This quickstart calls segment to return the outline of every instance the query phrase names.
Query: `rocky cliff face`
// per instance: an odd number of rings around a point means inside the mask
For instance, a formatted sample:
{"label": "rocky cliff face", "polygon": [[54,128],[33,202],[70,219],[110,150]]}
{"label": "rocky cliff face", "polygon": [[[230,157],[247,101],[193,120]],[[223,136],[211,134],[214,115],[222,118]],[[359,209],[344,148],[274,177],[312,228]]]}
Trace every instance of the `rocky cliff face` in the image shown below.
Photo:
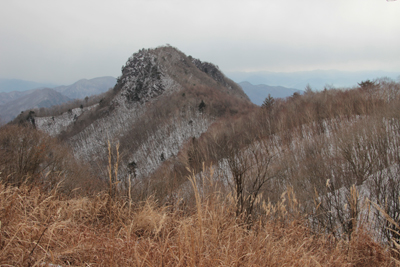
{"label": "rocky cliff face", "polygon": [[165,90],[169,88],[168,84],[171,79],[165,73],[157,62],[157,56],[151,53],[142,51],[130,57],[122,71],[122,75],[118,82],[123,85],[122,86],[123,95],[128,102],[136,102],[143,103],[162,94]]}
{"label": "rocky cliff face", "polygon": [[[176,156],[186,141],[194,137],[198,138],[218,117],[207,104],[216,100],[204,93],[206,89],[221,95],[230,94],[244,103],[249,104],[248,98],[238,86],[223,75],[213,64],[186,57],[183,53],[172,47],[161,47],[154,49],[143,49],[131,56],[124,67],[115,87],[106,98],[96,105],[88,108],[71,110],[70,114],[63,114],[58,116],[35,118],[37,127],[53,135],[65,135],[69,144],[73,147],[75,155],[80,159],[88,161],[95,165],[104,163],[108,153],[107,145],[109,140],[112,144],[121,143],[120,150],[122,161],[120,165],[120,176],[127,176],[134,162],[136,177],[145,177],[153,172],[165,161]],[[224,98],[225,104],[230,101]],[[201,102],[204,106],[199,108]]]}

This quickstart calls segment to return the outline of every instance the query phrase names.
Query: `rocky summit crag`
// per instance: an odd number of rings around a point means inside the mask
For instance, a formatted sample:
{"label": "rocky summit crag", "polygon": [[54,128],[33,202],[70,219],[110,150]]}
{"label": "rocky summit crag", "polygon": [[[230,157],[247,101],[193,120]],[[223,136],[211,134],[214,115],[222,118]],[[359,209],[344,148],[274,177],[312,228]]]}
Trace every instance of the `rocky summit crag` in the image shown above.
{"label": "rocky summit crag", "polygon": [[76,157],[89,162],[95,167],[107,163],[108,150],[107,143],[120,144],[119,151],[121,156],[120,169],[120,177],[132,174],[132,166],[135,166],[134,177],[146,177],[160,167],[163,163],[177,156],[185,143],[194,138],[199,138],[202,133],[206,132],[210,125],[223,116],[240,112],[240,106],[253,106],[239,86],[230,80],[214,65],[187,56],[175,48],[167,46],[154,49],[143,49],[131,56],[127,61],[113,90],[109,91],[97,104],[87,107],[76,107],[60,115],[35,118],[35,126],[51,135],[60,137],[68,142],[73,149]]}

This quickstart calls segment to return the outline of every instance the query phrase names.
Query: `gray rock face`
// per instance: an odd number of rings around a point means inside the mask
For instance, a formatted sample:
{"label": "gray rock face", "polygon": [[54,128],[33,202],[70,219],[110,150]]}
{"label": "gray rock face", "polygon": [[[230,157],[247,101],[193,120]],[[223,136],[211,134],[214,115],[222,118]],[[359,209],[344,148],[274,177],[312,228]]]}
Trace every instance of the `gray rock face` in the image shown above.
{"label": "gray rock face", "polygon": [[141,52],[133,55],[127,62],[122,71],[122,77],[119,82],[123,84],[123,94],[129,102],[138,102],[143,103],[161,94],[165,91],[165,88],[162,81],[162,77],[165,75],[161,70],[160,66],[158,65],[156,56],[146,52]]}

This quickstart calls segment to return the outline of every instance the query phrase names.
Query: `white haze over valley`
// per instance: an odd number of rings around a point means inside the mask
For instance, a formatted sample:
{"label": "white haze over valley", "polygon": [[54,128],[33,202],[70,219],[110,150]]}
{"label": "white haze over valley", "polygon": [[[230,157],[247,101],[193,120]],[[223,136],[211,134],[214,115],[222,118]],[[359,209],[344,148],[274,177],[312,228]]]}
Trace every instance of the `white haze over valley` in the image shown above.
{"label": "white haze over valley", "polygon": [[297,1],[293,0],[281,1],[234,1],[216,0],[210,1],[184,0],[83,1],[18,0],[0,2],[0,79],[18,79],[67,85],[84,78],[107,76],[119,77],[122,66],[130,55],[142,48],[149,48],[169,44],[196,58],[217,64],[223,72],[293,72],[317,70],[360,71],[382,70],[400,74],[400,1],[370,0],[351,0],[323,1],[311,0]]}

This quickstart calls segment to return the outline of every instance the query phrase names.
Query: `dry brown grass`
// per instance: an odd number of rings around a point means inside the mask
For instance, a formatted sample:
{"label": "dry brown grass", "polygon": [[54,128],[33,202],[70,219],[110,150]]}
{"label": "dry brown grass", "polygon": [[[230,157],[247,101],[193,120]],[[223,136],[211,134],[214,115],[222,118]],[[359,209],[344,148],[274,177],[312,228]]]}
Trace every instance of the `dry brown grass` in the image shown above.
{"label": "dry brown grass", "polygon": [[[213,177],[212,173],[200,179],[191,174],[190,180],[194,193],[181,202],[178,190],[174,191],[174,198],[168,198],[170,205],[164,205],[153,196],[140,203],[132,203],[132,199],[138,199],[130,184],[128,194],[118,192],[118,167],[119,162],[118,147],[114,156],[109,145],[108,170],[110,189],[94,195],[95,190],[81,190],[74,186],[57,185],[58,179],[45,188],[38,183],[28,183],[34,175],[43,178],[43,170],[39,168],[26,168],[18,178],[18,169],[10,163],[16,162],[12,156],[15,149],[10,149],[0,159],[3,165],[0,171],[0,203],[0,266],[197,266],[395,266],[398,262],[400,248],[398,244],[398,221],[385,217],[397,232],[390,247],[377,243],[367,229],[371,229],[360,220],[356,221],[358,197],[349,199],[351,209],[350,220],[344,220],[347,226],[351,221],[351,230],[341,236],[320,228],[321,233],[309,226],[310,222],[295,197],[296,188],[288,190],[278,202],[281,191],[276,192],[275,205],[269,204],[262,205],[261,198],[250,220],[238,216],[235,196],[231,193],[222,193],[209,177]],[[349,98],[364,97],[356,92],[326,91],[301,98],[295,97],[276,103],[272,115],[266,114],[269,123],[263,134],[276,134],[288,132],[303,124],[326,119],[355,114],[368,115],[381,105],[380,101],[372,102],[353,101]],[[198,155],[197,164],[204,170],[204,162],[208,159],[218,160],[225,157],[223,150],[215,152],[212,145],[204,146],[216,155],[212,158],[213,154]],[[250,134],[237,135],[244,140],[239,144],[236,132],[232,132],[232,143],[245,147],[256,139]],[[304,164],[290,164],[298,176],[294,180],[301,181],[309,174],[301,171]],[[253,129],[250,123],[231,129],[245,129],[250,133],[257,133],[258,123]],[[20,130],[8,128],[7,140]],[[79,180],[79,176],[70,175],[63,180],[71,178],[70,182]],[[221,136],[220,148],[226,147],[225,136]],[[321,113],[320,107],[333,106],[326,109],[326,113]],[[31,147],[36,148],[38,142],[30,142]],[[302,101],[308,98],[316,101],[308,103]],[[203,146],[198,146],[192,151],[199,151]],[[337,93],[337,98],[326,97]],[[264,120],[260,120],[260,125],[267,125]],[[352,197],[357,194],[353,186]],[[165,179],[164,175],[158,175],[160,180]],[[325,187],[326,180],[324,179],[321,187]],[[44,159],[34,166],[40,166]],[[316,172],[319,179],[322,172]],[[385,210],[377,208],[385,215]],[[201,138],[195,142],[203,142]]]}
{"label": "dry brown grass", "polygon": [[[50,263],[62,266],[395,266],[390,256],[390,251],[373,241],[368,233],[359,228],[353,234],[351,241],[337,240],[328,235],[312,233],[305,220],[289,211],[294,209],[293,200],[289,198],[279,204],[279,207],[265,206],[265,216],[261,216],[250,230],[235,215],[234,201],[230,197],[222,196],[210,182],[207,190],[196,191],[196,208],[181,210],[173,206],[161,207],[151,198],[143,203],[131,205],[120,199],[112,199],[105,192],[91,197],[65,198],[55,190],[45,193],[40,188],[24,185],[18,188],[0,184],[0,266],[45,266]],[[192,176],[193,186],[197,188],[196,181]]]}

